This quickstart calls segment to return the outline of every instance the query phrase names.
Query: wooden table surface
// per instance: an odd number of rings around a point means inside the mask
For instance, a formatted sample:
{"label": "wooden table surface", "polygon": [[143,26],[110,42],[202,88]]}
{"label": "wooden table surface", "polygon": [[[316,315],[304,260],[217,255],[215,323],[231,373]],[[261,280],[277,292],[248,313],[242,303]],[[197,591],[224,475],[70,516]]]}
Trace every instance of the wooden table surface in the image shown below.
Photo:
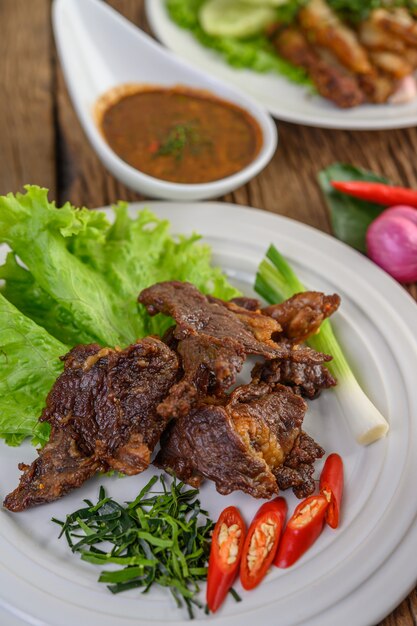
{"label": "wooden table surface", "polygon": [[[61,203],[69,199],[73,204],[94,207],[106,205],[120,199],[133,201],[144,199],[120,183],[105,170],[86,140],[69,100],[54,46],[50,16],[50,0],[0,0],[0,23],[3,27],[0,39],[0,83],[2,96],[0,102],[0,194],[21,190],[23,184],[32,183],[50,188],[50,197]],[[316,129],[284,123],[279,123],[279,148],[268,167],[250,183],[221,199],[291,217],[330,233],[329,218],[316,182],[316,172],[333,161],[344,161],[383,173],[398,184],[417,187],[417,128],[380,132],[351,132]],[[415,626],[417,622],[417,587],[396,610],[382,622],[383,626]],[[110,0],[110,4],[143,29],[148,30],[143,0]],[[417,299],[416,284],[408,288]]]}

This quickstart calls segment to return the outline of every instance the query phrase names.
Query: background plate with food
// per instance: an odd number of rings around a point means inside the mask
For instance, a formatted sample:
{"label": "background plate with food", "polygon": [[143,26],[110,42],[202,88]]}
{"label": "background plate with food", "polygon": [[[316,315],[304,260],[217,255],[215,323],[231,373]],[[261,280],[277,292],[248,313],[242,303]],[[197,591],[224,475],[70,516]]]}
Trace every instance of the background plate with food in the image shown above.
{"label": "background plate with food", "polygon": [[345,129],[380,129],[413,126],[417,120],[417,105],[415,77],[417,42],[417,23],[410,2],[398,9],[367,11],[368,3],[331,2],[327,4],[322,0],[314,0],[307,3],[254,2],[247,0],[188,0],[184,3],[173,0],[147,0],[147,15],[154,32],[165,45],[197,66],[244,89],[259,101],[277,118],[314,126]]}

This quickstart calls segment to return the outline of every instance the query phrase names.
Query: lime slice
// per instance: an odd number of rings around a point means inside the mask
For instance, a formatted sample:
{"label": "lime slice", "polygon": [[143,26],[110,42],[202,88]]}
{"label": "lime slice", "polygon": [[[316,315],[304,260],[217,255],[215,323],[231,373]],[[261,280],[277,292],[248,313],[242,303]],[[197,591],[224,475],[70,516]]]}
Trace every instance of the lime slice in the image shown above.
{"label": "lime slice", "polygon": [[276,16],[274,9],[270,6],[265,6],[249,4],[240,0],[208,0],[203,6],[200,11],[199,17],[202,28],[207,34],[215,36],[238,37],[245,37],[257,34],[262,31],[267,24],[273,22]]}

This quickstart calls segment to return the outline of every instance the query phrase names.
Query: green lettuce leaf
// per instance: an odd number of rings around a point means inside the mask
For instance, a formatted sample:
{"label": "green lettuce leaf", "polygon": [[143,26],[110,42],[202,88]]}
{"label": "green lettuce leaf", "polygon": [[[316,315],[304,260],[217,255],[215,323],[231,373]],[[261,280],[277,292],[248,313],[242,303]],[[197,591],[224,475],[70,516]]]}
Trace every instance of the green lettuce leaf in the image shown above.
{"label": "green lettuce leaf", "polygon": [[4,265],[0,267],[0,278],[5,281],[0,291],[17,309],[30,318],[37,324],[44,327],[50,334],[68,345],[75,345],[79,343],[90,343],[95,341],[94,337],[78,325],[67,308],[61,305],[43,289],[39,286],[30,272],[17,262],[16,257],[12,251],[7,256]]}
{"label": "green lettuce leaf", "polygon": [[114,223],[110,222],[104,213],[75,208],[68,204],[58,208],[47,200],[47,190],[34,186],[27,186],[27,193],[0,197],[0,241],[9,245],[12,249],[0,271],[0,278],[4,278],[3,295],[21,311],[59,340],[69,345],[97,342],[104,346],[127,345],[151,332],[161,334],[167,323],[158,318],[151,320],[145,311],[137,304],[137,296],[142,289],[158,281],[175,279],[193,282],[201,291],[229,300],[237,293],[220,270],[212,267],[210,247],[198,243],[198,235],[175,238],[171,235],[169,221],[159,219],[148,210],[143,210],[133,219],[129,217],[127,205],[122,202],[114,208]]}
{"label": "green lettuce leaf", "polygon": [[[229,65],[242,69],[247,68],[259,73],[274,72],[280,74],[297,83],[312,86],[304,70],[289,63],[278,55],[269,39],[264,34],[242,40],[230,37],[217,37],[209,35],[202,29],[198,17],[200,9],[206,0],[167,0],[167,10],[172,20],[181,27],[190,31],[193,35],[203,46],[213,49],[221,55]],[[300,5],[299,0],[291,0],[281,7],[277,8],[277,20],[288,22],[293,20]]]}
{"label": "green lettuce leaf", "polygon": [[120,343],[128,343],[130,338],[140,333],[141,327],[135,318],[121,321],[118,315],[118,302],[110,285],[105,278],[71,252],[70,247],[71,239],[87,232],[89,237],[103,241],[107,222],[104,215],[83,209],[75,209],[67,203],[60,210],[52,203],[48,203],[47,190],[34,186],[27,186],[27,194],[10,194],[0,197],[0,241],[8,244],[30,271],[38,286],[56,301],[60,307],[65,308],[78,327],[88,333],[92,340],[113,345]]}
{"label": "green lettuce leaf", "polygon": [[227,300],[239,294],[219,269],[212,267],[210,247],[199,243],[199,235],[172,237],[168,220],[160,220],[148,210],[141,211],[132,219],[124,202],[114,207],[114,220],[109,220],[103,212],[74,208],[68,203],[60,209],[48,201],[47,190],[34,186],[26,186],[27,193],[0,197],[0,242],[8,244],[12,248],[0,270],[0,350],[0,435],[9,445],[17,445],[26,437],[32,437],[34,443],[46,443],[50,425],[37,423],[48,392],[63,366],[58,357],[77,344],[97,342],[103,345],[127,345],[148,334],[162,335],[171,322],[163,316],[150,317],[144,308],[138,305],[137,296],[142,289],[156,282],[175,279],[192,282],[202,291]]}
{"label": "green lettuce leaf", "polygon": [[31,437],[34,445],[43,444],[48,440],[50,428],[48,423],[39,423],[38,419],[45,404],[46,396],[56,378],[64,367],[58,356],[68,353],[68,347],[49,335],[46,331],[20,312],[0,294],[0,436],[10,445],[18,445],[27,437]]}

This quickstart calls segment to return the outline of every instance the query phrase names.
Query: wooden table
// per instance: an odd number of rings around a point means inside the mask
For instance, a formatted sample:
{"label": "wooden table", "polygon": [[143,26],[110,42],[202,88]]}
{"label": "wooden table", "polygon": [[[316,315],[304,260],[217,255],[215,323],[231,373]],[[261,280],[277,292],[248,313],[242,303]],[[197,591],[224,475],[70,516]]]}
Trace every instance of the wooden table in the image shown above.
{"label": "wooden table", "polygon": [[[143,199],[117,181],[104,169],[84,136],[68,97],[54,47],[50,19],[50,0],[0,0],[0,23],[3,27],[0,39],[0,83],[2,96],[0,102],[0,194],[21,190],[22,184],[33,183],[50,188],[50,197],[61,203],[69,199],[73,204],[93,207],[106,205],[120,199],[133,201]],[[383,173],[398,184],[417,187],[417,128],[382,132],[352,132],[323,130],[279,123],[280,145],[271,163],[260,175],[245,186],[220,199],[288,216],[330,233],[329,218],[316,182],[316,171],[337,160],[348,162]],[[415,626],[417,622],[417,587],[391,615],[382,622],[383,626]],[[148,31],[143,0],[111,0],[110,4],[139,26]],[[417,300],[417,285],[411,285],[409,290]]]}

